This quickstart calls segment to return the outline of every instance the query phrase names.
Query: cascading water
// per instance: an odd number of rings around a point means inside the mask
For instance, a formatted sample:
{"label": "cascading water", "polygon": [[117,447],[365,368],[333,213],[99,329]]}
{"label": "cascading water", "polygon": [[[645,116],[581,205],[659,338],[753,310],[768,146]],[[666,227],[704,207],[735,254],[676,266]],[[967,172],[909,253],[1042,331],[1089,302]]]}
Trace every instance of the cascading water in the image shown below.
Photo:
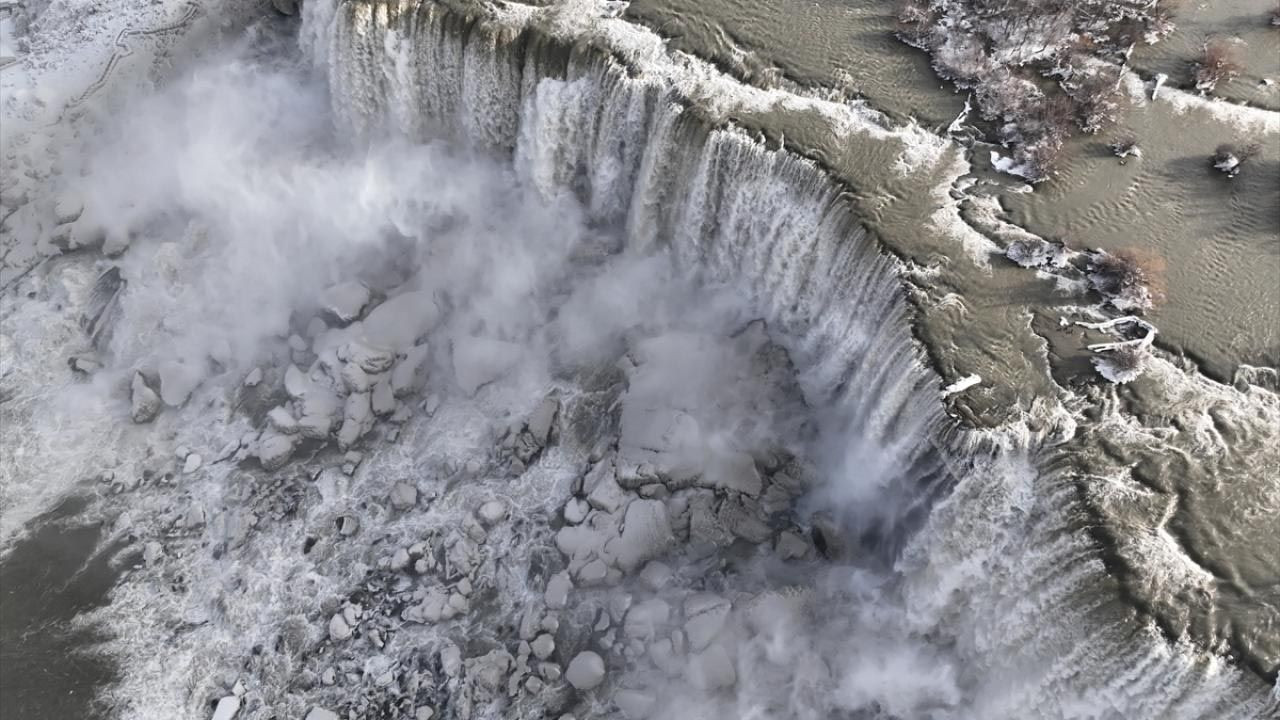
{"label": "cascading water", "polygon": [[[1184,643],[1170,644],[1120,602],[1095,550],[1073,520],[1077,501],[1070,474],[1032,441],[968,432],[947,443],[933,376],[920,365],[892,261],[876,249],[834,184],[814,165],[701,114],[699,90],[683,87],[679,74],[703,72],[684,61],[650,57],[644,44],[618,28],[565,30],[516,8],[485,20],[426,2],[378,3],[348,2],[339,4],[326,56],[336,113],[356,134],[387,127],[421,138],[424,117],[472,145],[513,153],[521,176],[547,196],[572,191],[604,222],[623,222],[631,253],[669,246],[679,266],[747,291],[754,306],[788,338],[808,402],[835,416],[826,425],[829,475],[810,497],[812,507],[847,513],[853,522],[904,518],[944,476],[948,491],[889,575],[868,592],[863,575],[832,572],[819,587],[841,600],[822,617],[823,639],[808,634],[789,650],[823,659],[832,697],[799,706],[812,713],[871,707],[902,717],[1263,717],[1274,704],[1258,681]],[[876,693],[889,681],[874,666],[934,677],[913,688],[894,688],[901,706]],[[740,688],[736,708],[745,718],[766,693]],[[730,106],[756,102],[752,89],[738,86],[743,97],[715,99]]]}

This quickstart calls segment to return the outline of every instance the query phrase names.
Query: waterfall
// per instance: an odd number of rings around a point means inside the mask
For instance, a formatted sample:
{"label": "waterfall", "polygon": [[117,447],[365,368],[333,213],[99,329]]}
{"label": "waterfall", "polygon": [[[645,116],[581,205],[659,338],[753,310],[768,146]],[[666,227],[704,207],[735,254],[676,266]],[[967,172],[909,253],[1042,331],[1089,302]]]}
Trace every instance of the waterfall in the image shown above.
{"label": "waterfall", "polygon": [[[621,30],[565,29],[520,5],[480,18],[427,1],[371,2],[313,0],[305,6],[312,18],[336,17],[312,58],[328,73],[336,118],[355,137],[388,130],[421,140],[442,133],[482,151],[510,157],[523,181],[549,197],[569,192],[580,200],[594,222],[621,229],[630,253],[667,249],[680,266],[709,281],[734,284],[788,338],[809,404],[833,413],[843,433],[836,473],[814,500],[867,520],[896,521],[921,510],[921,486],[947,486],[897,563],[897,576],[874,608],[831,610],[829,631],[814,646],[835,643],[834,658],[858,652],[894,657],[902,647],[881,647],[883,625],[914,641],[939,640],[956,663],[963,710],[919,717],[1012,718],[1260,718],[1276,707],[1257,679],[1185,643],[1171,643],[1126,604],[1078,522],[1078,499],[1069,471],[1053,465],[1053,452],[1037,452],[996,432],[964,431],[962,441],[950,442],[935,375],[923,364],[893,258],[880,251],[835,182],[816,164],[785,149],[773,149],[733,124],[682,81],[681,72],[704,72],[655,51],[656,37],[616,40]],[[837,691],[855,695],[858,664],[833,663]],[[746,99],[715,100],[749,103],[753,88],[734,86]]]}

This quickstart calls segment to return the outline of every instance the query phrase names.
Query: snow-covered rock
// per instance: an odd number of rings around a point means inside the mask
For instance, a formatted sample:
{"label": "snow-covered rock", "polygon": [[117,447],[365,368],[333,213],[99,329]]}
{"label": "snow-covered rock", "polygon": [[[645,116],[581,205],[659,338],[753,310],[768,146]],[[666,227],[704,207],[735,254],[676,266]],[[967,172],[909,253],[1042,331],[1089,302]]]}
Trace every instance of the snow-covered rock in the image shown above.
{"label": "snow-covered rock", "polygon": [[135,372],[131,386],[131,417],[135,423],[146,423],[154,419],[161,407],[161,399],[157,393],[151,389],[140,372]]}
{"label": "snow-covered rock", "polygon": [[349,324],[358,318],[370,301],[371,297],[369,289],[360,282],[352,280],[340,283],[326,289],[321,298],[321,304],[326,313],[343,325]]}
{"label": "snow-covered rock", "polygon": [[564,677],[573,687],[579,690],[589,690],[599,686],[603,682],[605,675],[605,665],[602,657],[594,651],[583,651],[574,657],[566,669]]}

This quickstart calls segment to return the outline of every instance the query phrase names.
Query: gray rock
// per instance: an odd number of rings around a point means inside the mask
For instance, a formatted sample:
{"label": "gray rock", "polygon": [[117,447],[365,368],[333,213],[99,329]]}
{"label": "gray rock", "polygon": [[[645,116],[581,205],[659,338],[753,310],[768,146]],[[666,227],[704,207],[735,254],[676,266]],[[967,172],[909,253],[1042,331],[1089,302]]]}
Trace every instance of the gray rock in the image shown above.
{"label": "gray rock", "polygon": [[291,365],[285,370],[284,381],[285,390],[289,397],[296,400],[303,399],[306,395],[312,384],[310,380],[305,375],[296,365]]}
{"label": "gray rock", "polygon": [[370,392],[372,381],[369,374],[361,366],[355,363],[347,363],[342,366],[340,373],[341,379],[348,392],[355,393]]}
{"label": "gray rock", "polygon": [[611,545],[616,543],[616,553],[618,567],[624,571],[630,573],[652,558],[666,551],[675,541],[664,501],[640,499],[631,502],[627,507],[621,537],[610,541]]}
{"label": "gray rock", "polygon": [[615,704],[629,720],[643,720],[651,715],[656,705],[656,698],[648,693],[630,689],[624,689],[615,693],[613,700]]}
{"label": "gray rock", "polygon": [[545,633],[538,636],[530,643],[531,650],[536,657],[541,660],[547,660],[553,653],[556,647],[554,639],[551,635]]}
{"label": "gray rock", "polygon": [[401,480],[394,485],[389,496],[389,500],[393,508],[404,511],[411,509],[416,506],[418,495],[418,490],[415,485],[409,483]]}
{"label": "gray rock", "polygon": [[395,353],[394,349],[381,346],[373,346],[358,342],[351,342],[342,347],[338,356],[369,374],[379,374],[385,372],[391,368],[395,360]]}
{"label": "gray rock", "polygon": [[498,500],[490,500],[481,505],[477,512],[479,518],[486,526],[491,527],[499,523],[507,517],[507,509],[506,504]]}
{"label": "gray rock", "polygon": [[72,192],[62,192],[55,198],[53,206],[54,215],[56,224],[60,225],[72,223],[80,218],[84,210],[84,204],[80,196]]}
{"label": "gray rock", "polygon": [[379,417],[384,417],[393,413],[396,408],[396,402],[390,381],[385,376],[374,384],[371,399],[371,408],[374,414]]}
{"label": "gray rock", "polygon": [[736,671],[733,661],[724,647],[718,644],[711,646],[701,653],[691,654],[689,662],[689,680],[694,686],[704,690],[712,690],[733,686],[736,682]]}
{"label": "gray rock", "polygon": [[244,387],[255,387],[260,384],[263,378],[263,373],[261,368],[255,367],[248,374],[243,381]]}
{"label": "gray rock", "polygon": [[211,720],[232,720],[240,708],[241,700],[237,695],[231,695],[221,698],[218,702],[216,706]]}
{"label": "gray rock", "polygon": [[686,620],[684,629],[690,648],[695,651],[703,650],[711,643],[724,627],[732,607],[728,600],[709,593],[699,593],[687,598],[684,603],[684,613]]}
{"label": "gray rock", "polygon": [[131,388],[131,417],[135,423],[146,423],[154,419],[161,407],[161,399],[147,384],[141,372],[135,372]]}
{"label": "gray rock", "polygon": [[440,310],[429,292],[417,291],[402,294],[389,299],[372,310],[365,319],[362,330],[364,338],[373,346],[403,352],[437,325],[440,319]]}
{"label": "gray rock", "polygon": [[196,453],[191,453],[186,456],[182,470],[183,474],[191,474],[197,471],[202,466],[203,462],[202,456]]}
{"label": "gray rock", "polygon": [[276,470],[286,465],[295,450],[295,436],[270,430],[264,433],[258,444],[257,454],[261,465],[265,470],[272,471]]}
{"label": "gray rock", "polygon": [[374,421],[370,394],[353,392],[347,396],[344,406],[343,422],[338,434],[338,446],[340,450],[347,450],[372,428]]}
{"label": "gray rock", "polygon": [[338,714],[323,708],[313,706],[304,719],[305,720],[341,720]]}
{"label": "gray rock", "polygon": [[636,604],[629,609],[623,622],[623,633],[630,638],[636,638],[646,641],[654,639],[667,625],[670,619],[670,606],[664,601],[658,598],[652,598]]}
{"label": "gray rock", "polygon": [[553,422],[559,410],[559,401],[554,398],[547,398],[540,402],[531,415],[528,424],[528,430],[539,447],[545,446],[548,440]]}
{"label": "gray rock", "polygon": [[673,572],[670,567],[665,564],[658,561],[651,561],[646,563],[639,576],[641,582],[645,587],[654,592],[662,590],[673,578]]}
{"label": "gray rock", "polygon": [[684,666],[682,658],[677,654],[670,638],[662,638],[651,643],[648,649],[648,655],[650,659],[657,668],[669,676],[674,677],[679,675],[682,671]]}
{"label": "gray rock", "polygon": [[357,319],[371,300],[370,290],[358,281],[347,281],[330,287],[324,293],[321,300],[322,308],[341,324],[346,325]]}
{"label": "gray rock", "polygon": [[596,465],[584,480],[584,487],[590,488],[586,501],[593,507],[608,513],[614,513],[620,509],[631,499],[631,495],[622,489],[616,481],[612,462],[606,460]]}
{"label": "gray rock", "polygon": [[410,555],[406,549],[402,548],[398,548],[393,554],[390,561],[390,569],[394,571],[401,571],[407,568],[411,561]]}
{"label": "gray rock", "polygon": [[586,563],[577,573],[577,578],[583,586],[592,586],[602,584],[608,575],[609,568],[605,562],[600,558],[596,558]]}
{"label": "gray rock", "polygon": [[429,357],[429,347],[426,343],[409,348],[406,352],[404,358],[397,362],[391,373],[391,386],[395,396],[402,397],[417,391],[425,384]]}
{"label": "gray rock", "polygon": [[174,360],[160,363],[158,370],[160,381],[160,395],[165,404],[175,408],[185,403],[203,378],[203,374],[201,370],[192,364]]}
{"label": "gray rock", "polygon": [[564,507],[563,515],[566,523],[573,525],[581,524],[585,520],[591,506],[585,500],[576,497],[571,499]]}
{"label": "gray rock", "polygon": [[279,433],[284,434],[293,434],[299,431],[298,420],[285,408],[281,406],[277,406],[268,412],[267,419],[269,425]]}
{"label": "gray rock", "polygon": [[568,571],[562,571],[552,576],[548,584],[544,596],[547,606],[554,609],[563,609],[566,605],[568,595],[573,586]]}
{"label": "gray rock", "polygon": [[352,635],[353,631],[341,613],[332,616],[328,625],[328,634],[331,640],[337,642],[349,639]]}
{"label": "gray rock", "polygon": [[808,551],[810,545],[804,539],[794,532],[787,531],[780,534],[775,544],[775,551],[781,558],[785,560],[802,558]]}
{"label": "gray rock", "polygon": [[464,337],[453,341],[452,355],[455,380],[464,394],[469,397],[475,395],[481,387],[498,379],[519,363],[523,354],[523,348],[517,344],[490,338]]}
{"label": "gray rock", "polygon": [[583,651],[573,658],[565,673],[565,679],[575,688],[579,690],[589,690],[599,686],[603,682],[605,675],[605,667],[604,662],[600,655],[592,651]]}
{"label": "gray rock", "polygon": [[338,518],[336,522],[340,536],[349,537],[358,532],[359,526],[359,520],[353,516],[347,515],[343,515]]}

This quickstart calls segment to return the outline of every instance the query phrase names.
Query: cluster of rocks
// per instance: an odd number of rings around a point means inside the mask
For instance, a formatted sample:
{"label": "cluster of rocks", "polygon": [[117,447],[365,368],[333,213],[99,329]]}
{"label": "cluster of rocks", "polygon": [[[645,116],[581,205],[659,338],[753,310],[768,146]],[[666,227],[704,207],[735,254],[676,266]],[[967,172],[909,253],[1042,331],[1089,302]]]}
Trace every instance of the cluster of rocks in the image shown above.
{"label": "cluster of rocks", "polygon": [[[242,463],[223,495],[229,507],[217,510],[195,503],[167,520],[173,537],[217,538],[213,557],[248,545],[252,529],[264,519],[326,518],[332,543],[309,526],[305,548],[318,572],[363,577],[340,601],[318,601],[305,629],[282,631],[278,651],[290,655],[290,694],[308,702],[307,718],[457,718],[595,716],[606,707],[626,718],[669,717],[670,689],[713,695],[739,683],[739,657],[754,635],[751,613],[768,590],[728,591],[735,558],[756,557],[778,564],[812,561],[823,551],[793,511],[813,472],[765,429],[801,401],[788,356],[756,322],[728,337],[679,336],[636,341],[619,362],[604,400],[572,384],[555,389],[515,421],[490,434],[492,451],[470,459],[432,485],[406,478],[380,485],[379,495],[316,515],[308,497],[336,497],[335,483],[366,482],[368,459],[412,421],[430,426],[442,401],[434,371],[452,369],[451,396],[471,396],[519,363],[522,347],[492,338],[467,337],[446,342],[428,336],[442,323],[442,312],[428,292],[405,292],[382,301],[360,282],[329,287],[305,330],[291,336],[275,361],[256,368],[240,383],[236,404],[258,427],[217,452],[181,451],[174,473],[179,478],[227,460]],[[202,380],[180,366],[136,371],[131,382],[133,418],[147,423],[167,405],[182,405]],[[527,481],[549,455],[574,469],[555,517],[546,517],[545,500],[519,502],[521,490],[488,491]],[[717,396],[695,397],[669,382],[687,361],[727,384]],[[270,702],[251,680],[250,692],[214,697],[216,718],[229,720]],[[161,566],[167,550],[157,543],[145,565]],[[445,525],[437,520],[455,507],[464,508]],[[369,503],[381,506],[372,518],[360,513]],[[358,567],[325,568],[326,561]]]}

